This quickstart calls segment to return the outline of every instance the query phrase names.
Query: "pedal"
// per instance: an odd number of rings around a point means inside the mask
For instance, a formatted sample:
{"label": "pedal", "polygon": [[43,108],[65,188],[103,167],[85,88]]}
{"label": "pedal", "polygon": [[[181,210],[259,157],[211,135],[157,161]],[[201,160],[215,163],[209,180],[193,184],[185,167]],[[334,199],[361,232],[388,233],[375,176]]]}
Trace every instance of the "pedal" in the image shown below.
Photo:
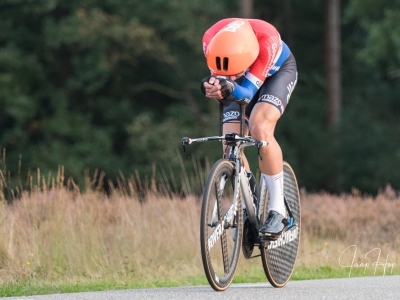
{"label": "pedal", "polygon": [[261,242],[265,242],[274,241],[278,240],[281,235],[281,234],[277,235],[260,235],[259,237],[261,241]]}
{"label": "pedal", "polygon": [[290,227],[288,223],[283,229],[281,232],[277,233],[261,233],[260,231],[259,236],[261,240],[271,241],[275,241],[278,240],[281,235],[295,226],[295,224],[292,224]]}
{"label": "pedal", "polygon": [[259,237],[262,242],[272,242],[277,240],[283,235],[287,232],[292,231],[298,230],[298,225],[295,223],[293,223],[290,227],[288,226],[285,227],[283,231],[279,234],[269,234],[261,235],[261,232],[259,236]]}

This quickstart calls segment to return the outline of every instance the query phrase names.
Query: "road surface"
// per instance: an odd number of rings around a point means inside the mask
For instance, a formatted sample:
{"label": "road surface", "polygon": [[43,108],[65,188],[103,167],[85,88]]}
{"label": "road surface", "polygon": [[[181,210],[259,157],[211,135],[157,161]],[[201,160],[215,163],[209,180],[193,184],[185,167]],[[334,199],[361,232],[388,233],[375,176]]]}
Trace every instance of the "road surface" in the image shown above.
{"label": "road surface", "polygon": [[267,300],[277,299],[281,300],[292,299],[300,300],[321,299],[400,299],[400,276],[377,276],[375,277],[362,277],[334,279],[295,281],[291,281],[283,288],[278,289],[273,287],[268,283],[244,284],[233,284],[225,292],[215,292],[210,286],[200,286],[144,289],[78,293],[36,296],[16,297],[0,298],[3,299],[46,300],[113,300],[138,299],[142,300],[151,299],[166,299],[170,300],[177,299],[181,300],[186,299],[210,299],[214,300],[221,299],[269,299]]}

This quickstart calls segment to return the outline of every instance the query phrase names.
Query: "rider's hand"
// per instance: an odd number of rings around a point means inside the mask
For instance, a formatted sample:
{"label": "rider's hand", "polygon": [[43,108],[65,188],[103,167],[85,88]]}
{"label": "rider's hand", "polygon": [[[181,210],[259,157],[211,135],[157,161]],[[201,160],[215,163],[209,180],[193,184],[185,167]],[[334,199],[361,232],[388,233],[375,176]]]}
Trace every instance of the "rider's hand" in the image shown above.
{"label": "rider's hand", "polygon": [[221,86],[219,84],[219,79],[213,76],[209,76],[205,78],[204,78],[201,83],[201,89],[204,94],[207,98],[221,99],[223,98],[220,90]]}
{"label": "rider's hand", "polygon": [[228,98],[234,90],[235,88],[235,84],[233,80],[228,79],[225,77],[219,77],[219,78],[212,76],[203,79],[201,88],[203,92],[207,98],[221,99]]}
{"label": "rider's hand", "polygon": [[232,93],[235,89],[235,82],[227,77],[218,77],[220,76],[216,77],[221,81],[219,83],[221,87],[221,93],[223,97],[224,98],[228,98]]}

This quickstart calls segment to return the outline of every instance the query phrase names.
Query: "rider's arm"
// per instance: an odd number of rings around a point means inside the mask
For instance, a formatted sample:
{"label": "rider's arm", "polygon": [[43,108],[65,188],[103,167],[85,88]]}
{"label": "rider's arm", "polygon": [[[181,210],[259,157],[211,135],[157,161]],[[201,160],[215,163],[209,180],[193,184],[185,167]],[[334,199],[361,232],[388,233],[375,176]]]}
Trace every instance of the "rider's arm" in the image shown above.
{"label": "rider's arm", "polygon": [[242,85],[240,85],[235,82],[235,88],[232,94],[236,99],[240,99],[245,98],[252,99],[255,94],[258,90],[258,87],[254,85],[251,81],[246,78],[243,81]]}

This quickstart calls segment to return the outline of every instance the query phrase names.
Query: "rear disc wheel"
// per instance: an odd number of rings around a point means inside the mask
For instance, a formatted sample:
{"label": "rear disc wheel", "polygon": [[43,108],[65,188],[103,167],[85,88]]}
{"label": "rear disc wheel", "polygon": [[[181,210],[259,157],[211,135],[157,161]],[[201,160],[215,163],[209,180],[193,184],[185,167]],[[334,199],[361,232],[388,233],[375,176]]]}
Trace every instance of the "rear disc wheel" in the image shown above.
{"label": "rear disc wheel", "polygon": [[[284,162],[283,166],[284,176],[284,195],[293,215],[293,225],[275,241],[270,241],[266,243],[260,248],[263,268],[268,279],[272,286],[277,287],[283,287],[290,280],[295,264],[297,256],[300,238],[300,230],[301,226],[300,219],[300,197],[296,178],[292,169],[288,163]],[[268,201],[265,200],[262,220],[262,224],[264,223],[268,214]]]}

